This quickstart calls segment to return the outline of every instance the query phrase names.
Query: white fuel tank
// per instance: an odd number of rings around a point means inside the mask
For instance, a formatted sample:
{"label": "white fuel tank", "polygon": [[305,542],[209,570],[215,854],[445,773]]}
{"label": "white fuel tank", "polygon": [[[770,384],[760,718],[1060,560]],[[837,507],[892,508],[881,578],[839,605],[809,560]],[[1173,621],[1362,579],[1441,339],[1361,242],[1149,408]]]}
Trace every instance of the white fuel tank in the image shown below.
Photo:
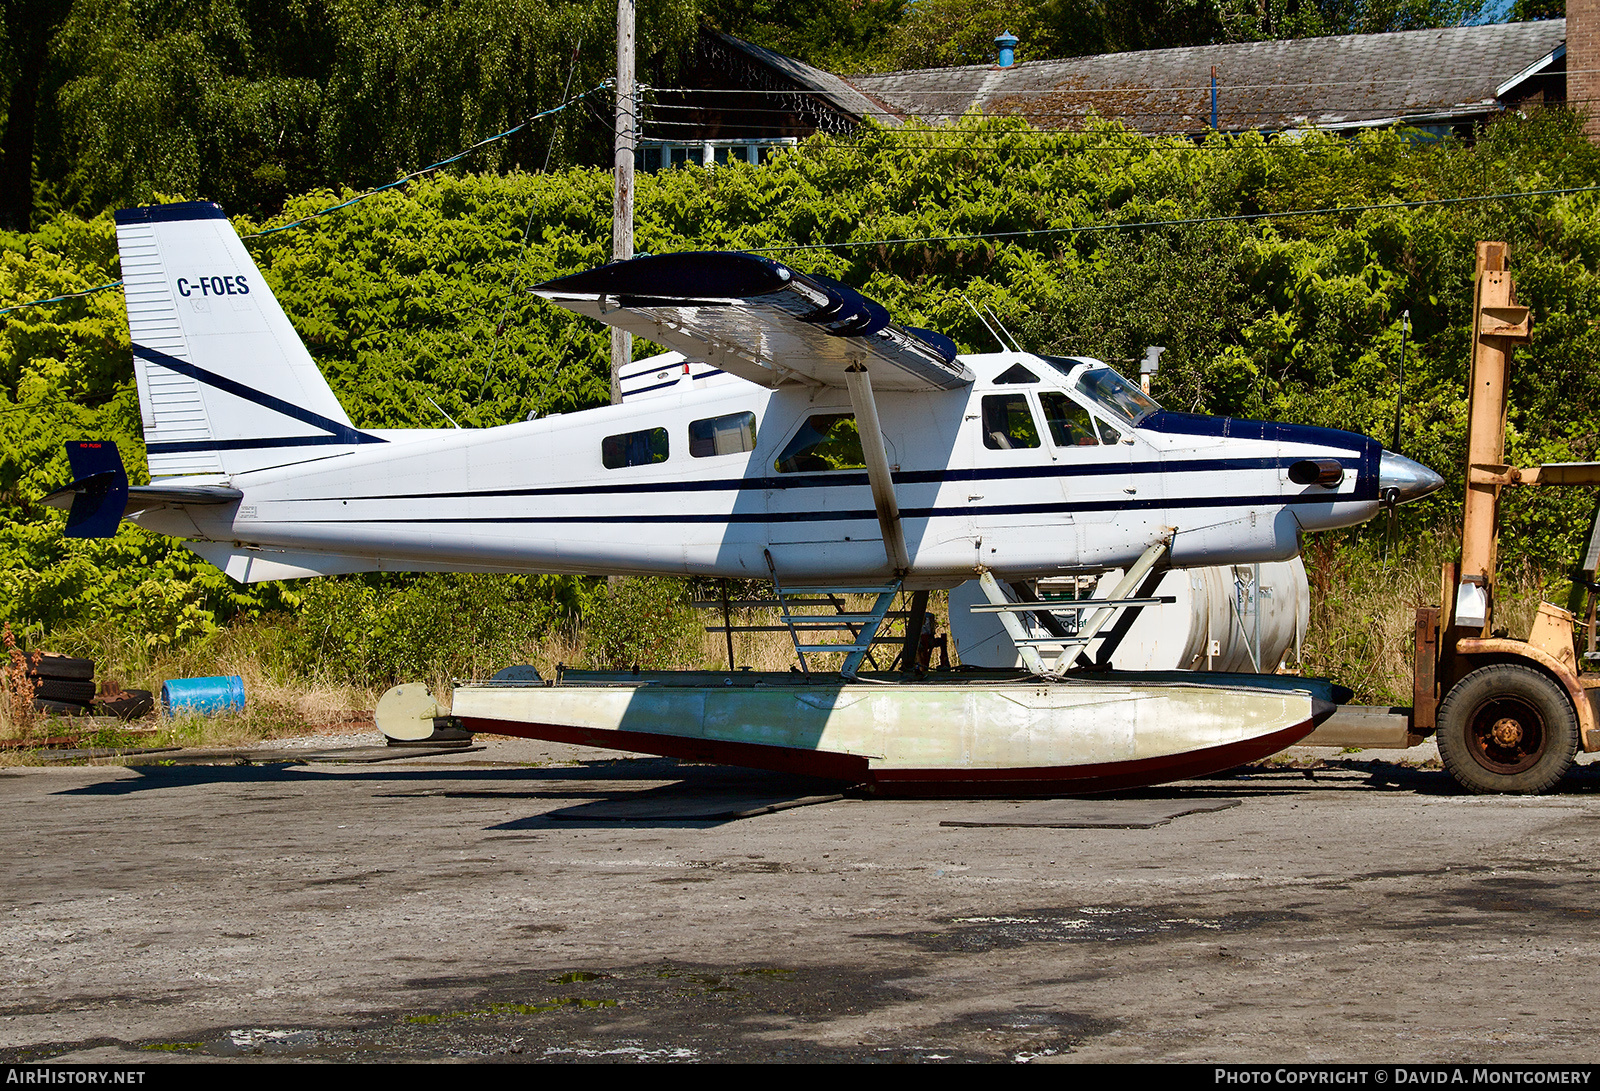
{"label": "white fuel tank", "polygon": [[[1297,556],[1289,561],[1261,563],[1258,592],[1254,565],[1222,566],[1168,570],[1153,595],[1174,598],[1174,602],[1143,607],[1117,642],[1111,661],[1116,670],[1192,669],[1236,672],[1275,671],[1288,655],[1296,657],[1309,621],[1309,588],[1303,561]],[[988,602],[976,580],[950,591],[950,631],[961,664],[1007,669],[1021,666],[1021,659],[998,614],[972,613],[971,605]],[[1097,577],[1039,581],[1036,591],[1045,597],[1106,597],[1121,578],[1121,569]],[[1052,615],[1068,634],[1076,632],[1080,614],[1056,611]],[[1030,636],[1045,637],[1051,634],[1030,614],[1018,615]],[[1047,663],[1057,652],[1044,648]],[[1260,659],[1256,660],[1258,618]],[[1101,634],[1116,629],[1115,619]],[[1080,615],[1085,622],[1092,612]]]}

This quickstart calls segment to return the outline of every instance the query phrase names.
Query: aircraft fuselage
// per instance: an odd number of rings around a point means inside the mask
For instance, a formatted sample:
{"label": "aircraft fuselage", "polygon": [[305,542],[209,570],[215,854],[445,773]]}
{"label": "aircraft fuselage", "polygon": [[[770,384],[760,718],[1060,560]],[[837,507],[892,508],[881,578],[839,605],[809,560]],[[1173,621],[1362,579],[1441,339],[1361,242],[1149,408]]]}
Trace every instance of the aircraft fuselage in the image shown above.
{"label": "aircraft fuselage", "polygon": [[[845,391],[788,384],[775,391],[716,374],[666,383],[664,389],[611,406],[488,429],[372,433],[386,440],[319,460],[231,475],[226,482],[244,493],[235,505],[151,509],[128,517],[155,531],[189,539],[193,549],[241,581],[366,570],[449,570],[765,578],[768,552],[785,583],[891,574]],[[1378,510],[1381,445],[1361,435],[1325,429],[1145,410],[1103,395],[1104,379],[1138,392],[1099,362],[1003,353],[961,358],[977,378],[969,387],[937,393],[880,391],[877,403],[915,585],[951,585],[986,567],[1014,579],[1126,565],[1173,528],[1171,562],[1183,566],[1287,559],[1298,551],[1298,533],[1360,523]],[[1307,464],[1339,471],[1303,485]]]}

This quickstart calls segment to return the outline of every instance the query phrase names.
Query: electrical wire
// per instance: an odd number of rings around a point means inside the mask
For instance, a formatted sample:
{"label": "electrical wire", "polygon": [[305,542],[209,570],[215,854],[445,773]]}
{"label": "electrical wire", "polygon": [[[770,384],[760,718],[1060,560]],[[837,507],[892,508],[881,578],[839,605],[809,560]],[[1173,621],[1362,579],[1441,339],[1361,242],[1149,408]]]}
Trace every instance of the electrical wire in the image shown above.
{"label": "electrical wire", "polygon": [[[397,180],[372,189],[288,223],[241,236],[244,242],[301,226],[348,207],[458,161],[488,145],[504,139],[528,127],[534,122],[567,109],[610,87],[613,82],[608,80],[577,96],[567,99],[558,105],[530,116],[511,128],[480,140],[459,152],[408,174]],[[75,299],[123,286],[123,280],[119,280],[76,292],[18,303],[0,309],[0,317],[18,310]]]}
{"label": "electrical wire", "polygon": [[[1466,82],[1460,75],[1435,75],[1416,74],[1404,77],[1362,79],[1358,80],[1284,83],[1228,83],[1218,80],[1217,90],[1299,90],[1427,83]],[[1103,93],[1162,93],[1201,90],[1209,92],[1210,80],[1202,75],[1197,83],[1166,86],[1115,86],[1028,88],[1002,92],[1008,97],[1019,95],[1089,95]],[[640,90],[672,93],[826,96],[836,93],[822,88],[785,90],[756,88],[663,86],[650,85]],[[905,95],[974,97],[993,69],[984,68],[981,75],[974,75],[972,88],[929,89],[897,92]],[[1535,79],[1545,75],[1561,75],[1592,74],[1600,72],[1598,68],[1534,73],[1527,78]],[[849,90],[867,95],[846,77],[838,77]],[[880,74],[867,73],[854,78],[869,80],[880,78]],[[945,73],[948,69],[924,70]]]}
{"label": "electrical wire", "polygon": [[1568,195],[1600,191],[1600,185],[1510,192],[1475,196],[1425,199],[1416,201],[1236,214],[1232,215],[1089,225],[956,235],[899,238],[747,248],[749,253],[768,253],[938,242],[974,241],[1039,236],[1052,236],[1165,227],[1260,221],[1284,218],[1432,207],[1532,197]]}
{"label": "electrical wire", "polygon": [[298,227],[324,216],[351,206],[387,190],[404,185],[413,180],[458,161],[486,146],[504,139],[528,127],[534,122],[564,110],[611,86],[610,80],[556,106],[530,116],[518,124],[502,132],[484,138],[455,154],[411,172],[393,181],[366,191],[347,200],[312,213],[295,221],[242,236],[246,241]]}
{"label": "electrical wire", "polygon": [[64,301],[88,296],[105,290],[122,287],[123,281],[119,280],[114,282],[110,282],[91,288],[52,297],[15,304],[0,309],[0,315],[25,308]]}

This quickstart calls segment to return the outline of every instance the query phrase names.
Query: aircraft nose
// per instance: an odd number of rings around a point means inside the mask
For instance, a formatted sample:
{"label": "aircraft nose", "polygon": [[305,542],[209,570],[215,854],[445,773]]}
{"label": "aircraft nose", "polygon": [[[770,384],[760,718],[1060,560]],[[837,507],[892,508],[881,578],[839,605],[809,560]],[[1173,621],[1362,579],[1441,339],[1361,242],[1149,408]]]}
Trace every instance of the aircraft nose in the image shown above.
{"label": "aircraft nose", "polygon": [[1437,473],[1415,461],[1390,451],[1383,451],[1379,471],[1379,496],[1390,496],[1390,489],[1398,503],[1405,503],[1427,496],[1443,486],[1444,481]]}

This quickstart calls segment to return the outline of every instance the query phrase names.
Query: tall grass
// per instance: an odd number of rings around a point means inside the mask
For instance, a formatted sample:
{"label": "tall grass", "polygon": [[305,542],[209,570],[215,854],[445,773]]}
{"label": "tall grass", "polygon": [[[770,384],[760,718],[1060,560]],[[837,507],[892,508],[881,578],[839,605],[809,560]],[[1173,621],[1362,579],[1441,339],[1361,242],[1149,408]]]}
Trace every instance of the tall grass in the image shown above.
{"label": "tall grass", "polygon": [[[1455,531],[1439,531],[1404,542],[1392,555],[1385,556],[1381,544],[1370,535],[1354,538],[1326,534],[1309,540],[1304,554],[1311,594],[1311,621],[1302,656],[1305,674],[1328,677],[1354,690],[1356,704],[1411,705],[1416,609],[1424,605],[1440,605],[1442,565],[1459,557],[1459,536]],[[1526,637],[1541,600],[1564,604],[1570,587],[1565,575],[1523,564],[1502,567],[1496,589],[1493,627],[1514,637]]]}

